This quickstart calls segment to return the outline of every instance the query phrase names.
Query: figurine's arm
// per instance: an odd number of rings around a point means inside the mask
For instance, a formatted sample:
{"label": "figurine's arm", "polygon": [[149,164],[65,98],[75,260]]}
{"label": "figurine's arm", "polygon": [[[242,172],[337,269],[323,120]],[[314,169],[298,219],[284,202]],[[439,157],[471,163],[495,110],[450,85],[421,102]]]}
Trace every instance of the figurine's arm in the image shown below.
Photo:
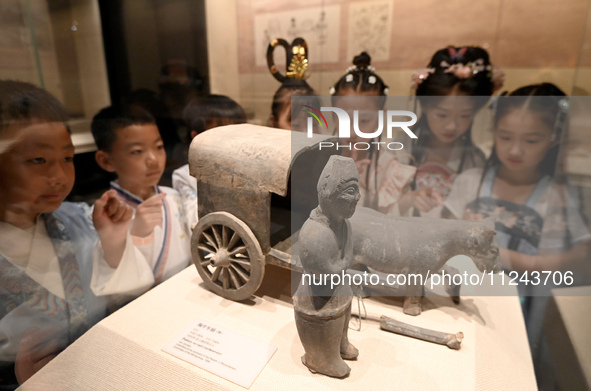
{"label": "figurine's arm", "polygon": [[299,239],[299,254],[302,265],[306,273],[317,274],[336,274],[341,272],[350,266],[351,261],[351,257],[342,257],[336,240],[334,234],[328,227],[313,221],[307,221],[301,229]]}

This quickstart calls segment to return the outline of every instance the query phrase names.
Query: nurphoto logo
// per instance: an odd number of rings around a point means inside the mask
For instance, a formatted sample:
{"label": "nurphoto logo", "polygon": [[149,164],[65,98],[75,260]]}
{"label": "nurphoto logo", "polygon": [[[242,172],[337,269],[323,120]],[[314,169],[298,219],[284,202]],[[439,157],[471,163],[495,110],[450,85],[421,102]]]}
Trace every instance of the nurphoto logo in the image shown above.
{"label": "nurphoto logo", "polygon": [[[359,124],[359,110],[353,110],[353,127],[351,127],[351,118],[345,110],[335,107],[322,107],[318,110],[308,105],[304,105],[302,110],[313,117],[308,117],[307,124],[307,138],[313,138],[313,118],[317,121],[321,129],[328,128],[326,119],[322,112],[331,112],[335,113],[338,119],[338,137],[342,139],[349,139],[351,136],[351,128],[358,137],[372,140],[380,137],[384,129],[384,110],[378,110],[378,126],[376,130],[371,132],[365,132],[360,129]],[[386,119],[386,135],[387,139],[393,139],[393,128],[401,128],[410,138],[415,139],[418,137],[409,128],[417,122],[417,118],[416,114],[410,111],[402,110],[387,110],[385,115]],[[366,150],[370,148],[370,144],[375,144],[379,150],[380,145],[384,145],[391,150],[399,150],[403,149],[403,144],[399,142],[384,142],[372,141],[370,142],[358,142],[346,144],[336,144],[337,149],[347,149]],[[319,145],[320,149],[328,147],[331,148],[336,145],[331,142],[321,142]],[[400,121],[401,117],[410,119]]]}

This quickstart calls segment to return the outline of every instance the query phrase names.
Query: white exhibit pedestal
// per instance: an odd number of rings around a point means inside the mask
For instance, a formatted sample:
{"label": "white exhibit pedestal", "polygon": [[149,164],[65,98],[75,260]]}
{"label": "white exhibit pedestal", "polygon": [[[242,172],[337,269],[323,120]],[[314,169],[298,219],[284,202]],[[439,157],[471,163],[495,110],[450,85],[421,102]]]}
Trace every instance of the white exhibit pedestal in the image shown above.
{"label": "white exhibit pedestal", "polygon": [[[460,305],[454,305],[450,297],[434,296],[424,298],[424,312],[416,318],[402,314],[402,298],[371,298],[363,300],[369,318],[361,322],[361,331],[349,330],[349,340],[361,351],[357,361],[348,361],[352,371],[348,378],[336,379],[312,373],[299,361],[304,351],[297,334],[290,294],[290,271],[267,264],[263,284],[251,301],[233,302],[217,296],[205,288],[193,265],[137,299],[99,323],[46,366],[20,388],[24,390],[139,390],[144,391],[181,390],[245,390],[237,385],[164,352],[162,348],[198,318],[276,346],[277,350],[250,389],[255,390],[390,390],[496,390],[505,389],[536,390],[536,383],[518,297],[463,297]],[[382,314],[414,325],[452,333],[462,331],[465,336],[460,351],[380,330],[378,320]],[[353,300],[353,313],[357,313],[358,302]],[[358,324],[356,319],[351,321],[351,328]]]}

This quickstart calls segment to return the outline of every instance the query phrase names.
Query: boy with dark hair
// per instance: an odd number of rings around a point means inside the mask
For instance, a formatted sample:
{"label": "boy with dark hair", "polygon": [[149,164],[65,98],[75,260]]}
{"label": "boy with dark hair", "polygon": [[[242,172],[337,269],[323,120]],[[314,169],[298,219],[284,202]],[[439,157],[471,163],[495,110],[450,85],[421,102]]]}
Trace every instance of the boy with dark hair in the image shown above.
{"label": "boy with dark hair", "polygon": [[[207,96],[195,98],[187,105],[183,111],[183,119],[188,128],[190,140],[194,138],[199,134],[216,127],[228,125],[246,123],[246,116],[242,107],[232,99],[226,96],[212,94]],[[197,214],[197,183],[196,178],[190,175],[189,166],[190,165],[186,164],[173,171],[172,178],[172,186],[180,193],[184,208],[188,225],[191,229],[196,225],[198,217]]]}
{"label": "boy with dark hair", "polygon": [[102,253],[111,263],[123,256],[125,232],[130,223],[132,211],[118,201],[114,191],[108,191],[96,201],[94,212],[87,204],[63,202],[74,185],[74,148],[66,122],[68,116],[64,107],[49,93],[35,86],[24,82],[0,80],[0,384],[2,389],[9,389],[26,380],[93,325],[106,315],[106,299],[95,296],[90,288],[93,246],[101,238]]}
{"label": "boy with dark hair", "polygon": [[190,237],[179,193],[171,188],[158,186],[165,167],[166,155],[163,142],[154,119],[148,112],[137,106],[119,107],[111,106],[100,111],[93,119],[91,127],[93,136],[98,148],[95,157],[100,167],[107,171],[117,173],[118,180],[111,182],[111,188],[117,192],[119,198],[134,209],[134,217],[128,232],[124,256],[118,259],[96,256],[95,269],[92,284],[92,288],[97,295],[118,294],[137,295],[175,274],[187,266],[191,262]]}

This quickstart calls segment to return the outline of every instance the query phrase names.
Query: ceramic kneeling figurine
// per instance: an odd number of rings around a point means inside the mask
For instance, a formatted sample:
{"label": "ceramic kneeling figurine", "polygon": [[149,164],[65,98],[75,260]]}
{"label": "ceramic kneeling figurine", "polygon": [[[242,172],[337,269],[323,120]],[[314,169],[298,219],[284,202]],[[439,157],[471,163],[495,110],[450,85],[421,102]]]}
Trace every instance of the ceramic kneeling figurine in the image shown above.
{"label": "ceramic kneeling figurine", "polygon": [[301,229],[299,236],[298,252],[305,273],[294,296],[295,318],[299,336],[305,351],[302,361],[312,372],[340,378],[347,376],[350,372],[350,368],[342,359],[352,360],[357,358],[359,352],[348,340],[348,328],[353,293],[349,285],[331,286],[330,278],[323,286],[312,283],[321,281],[321,277],[331,274],[340,274],[350,266],[353,258],[353,244],[350,224],[348,220],[353,214],[360,197],[357,167],[352,159],[339,156],[331,156],[321,175],[317,186],[319,206],[313,210]]}

